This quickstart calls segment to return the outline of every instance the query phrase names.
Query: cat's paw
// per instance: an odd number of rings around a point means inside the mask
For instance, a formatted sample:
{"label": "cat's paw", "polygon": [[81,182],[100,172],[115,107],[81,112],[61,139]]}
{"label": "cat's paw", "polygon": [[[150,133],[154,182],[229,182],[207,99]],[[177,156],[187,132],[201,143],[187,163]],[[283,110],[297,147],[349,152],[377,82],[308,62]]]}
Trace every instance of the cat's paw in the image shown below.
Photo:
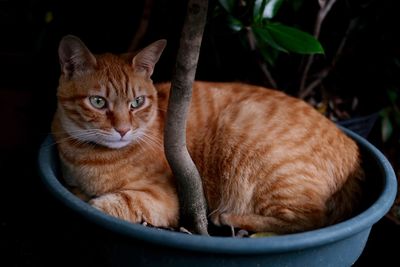
{"label": "cat's paw", "polygon": [[111,193],[109,194],[103,195],[96,198],[89,200],[89,204],[95,208],[105,213],[115,217],[135,223],[141,223],[144,221],[142,212],[137,209],[130,209],[131,203],[127,203],[127,200],[120,194],[115,194]]}
{"label": "cat's paw", "polygon": [[222,225],[230,226],[233,227],[237,226],[236,224],[237,216],[232,214],[227,213],[223,213],[219,216],[219,220]]}
{"label": "cat's paw", "polygon": [[210,214],[210,219],[213,224],[217,226],[222,226],[226,225],[227,226],[232,226],[229,224],[229,220],[226,219],[229,218],[229,214],[227,213],[213,212],[215,213]]}
{"label": "cat's paw", "polygon": [[217,213],[217,212],[215,213],[210,215],[210,219],[213,224],[217,226],[223,226],[236,227],[237,225],[237,217],[240,217],[238,216],[233,214],[227,213]]}
{"label": "cat's paw", "polygon": [[216,211],[213,212],[209,215],[210,219],[210,220],[214,225],[218,226],[222,226],[222,224],[220,222],[220,215],[222,214]]}
{"label": "cat's paw", "polygon": [[93,199],[89,201],[92,206],[112,216],[135,223],[141,223],[145,222],[157,227],[176,227],[178,223],[179,214],[178,201],[174,199],[170,201],[161,201],[152,198],[147,193],[134,191],[125,190],[106,194]]}

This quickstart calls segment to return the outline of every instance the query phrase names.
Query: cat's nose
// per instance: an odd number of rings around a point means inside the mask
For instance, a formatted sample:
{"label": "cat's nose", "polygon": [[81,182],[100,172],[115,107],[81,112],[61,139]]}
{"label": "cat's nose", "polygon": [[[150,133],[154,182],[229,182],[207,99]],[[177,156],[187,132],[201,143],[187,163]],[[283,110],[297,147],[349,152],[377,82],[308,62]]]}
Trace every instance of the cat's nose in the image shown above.
{"label": "cat's nose", "polygon": [[115,129],[121,136],[121,138],[125,136],[124,135],[131,129],[129,128],[117,128],[119,129]]}

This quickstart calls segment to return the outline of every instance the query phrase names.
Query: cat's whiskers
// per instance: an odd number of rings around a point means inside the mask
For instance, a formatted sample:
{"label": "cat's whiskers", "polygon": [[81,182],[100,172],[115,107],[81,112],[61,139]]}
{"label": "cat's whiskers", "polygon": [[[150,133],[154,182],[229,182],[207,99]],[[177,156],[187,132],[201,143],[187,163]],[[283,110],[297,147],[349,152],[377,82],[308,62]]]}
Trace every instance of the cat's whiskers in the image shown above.
{"label": "cat's whiskers", "polygon": [[157,110],[161,111],[165,113],[167,112],[167,109],[158,107]]}
{"label": "cat's whiskers", "polygon": [[144,132],[142,134],[137,137],[138,143],[140,144],[142,143],[146,145],[155,152],[158,152],[159,150],[162,146],[161,140],[155,136],[151,134]]}
{"label": "cat's whiskers", "polygon": [[161,146],[163,145],[162,142],[161,138],[160,138],[155,135],[150,133],[146,133],[145,131],[144,136],[144,137],[148,139],[150,141],[157,146]]}
{"label": "cat's whiskers", "polygon": [[[48,145],[51,146],[66,142],[71,142],[71,141],[75,144],[88,144],[92,143],[89,139],[94,139],[90,137],[93,137],[99,134],[98,130],[96,129],[81,129],[83,130],[68,131],[68,136],[60,139]],[[66,133],[61,131],[58,133]],[[53,132],[56,133],[58,132]]]}
{"label": "cat's whiskers", "polygon": [[149,149],[150,149],[154,152],[156,152],[156,150],[154,146],[143,136],[139,136],[138,138],[137,136],[137,144],[139,144],[142,149],[142,150],[147,151]]}

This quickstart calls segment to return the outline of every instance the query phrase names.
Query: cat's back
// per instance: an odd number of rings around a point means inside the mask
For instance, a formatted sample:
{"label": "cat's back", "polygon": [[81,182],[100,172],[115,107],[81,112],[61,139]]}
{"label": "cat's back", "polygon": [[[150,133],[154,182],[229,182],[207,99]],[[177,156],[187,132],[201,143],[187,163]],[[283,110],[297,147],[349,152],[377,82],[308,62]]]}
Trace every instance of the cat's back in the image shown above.
{"label": "cat's back", "polygon": [[[189,144],[194,139],[201,139],[207,135],[215,139],[223,133],[231,142],[239,142],[244,145],[252,140],[260,145],[265,142],[271,146],[278,147],[282,151],[299,147],[303,154],[307,152],[317,153],[323,150],[327,153],[332,150],[331,156],[337,154],[339,158],[353,157],[358,154],[358,148],[354,141],[348,137],[331,121],[317,111],[306,102],[279,91],[258,86],[234,82],[210,82],[196,81],[193,85],[193,94],[188,117],[188,127]],[[169,93],[170,83],[157,85],[160,109],[166,110]],[[341,155],[332,151],[342,151]]]}
{"label": "cat's back", "polygon": [[[188,131],[195,129],[194,135],[202,128],[215,133],[222,130],[236,132],[251,139],[256,135],[275,143],[280,141],[280,145],[288,145],[296,143],[310,143],[315,140],[315,143],[344,144],[355,148],[355,143],[349,138],[331,121],[317,111],[307,103],[277,90],[236,82],[210,82],[196,81],[193,85],[193,94],[188,119]],[[164,85],[162,91],[161,104],[166,110],[169,87]]]}

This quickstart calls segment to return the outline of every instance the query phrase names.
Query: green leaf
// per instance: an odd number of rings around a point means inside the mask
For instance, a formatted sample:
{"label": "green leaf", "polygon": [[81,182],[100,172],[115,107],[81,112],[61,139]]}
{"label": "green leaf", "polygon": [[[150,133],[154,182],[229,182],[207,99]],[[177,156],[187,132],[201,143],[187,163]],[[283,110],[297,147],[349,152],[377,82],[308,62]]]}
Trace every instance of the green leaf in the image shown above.
{"label": "green leaf", "polygon": [[254,5],[253,15],[254,21],[259,22],[262,18],[266,19],[270,19],[274,18],[277,13],[283,2],[283,0],[256,0],[254,4]]}
{"label": "green leaf", "polygon": [[277,43],[267,28],[253,27],[252,28],[252,29],[258,42],[261,43],[265,43],[269,45],[273,48],[280,51],[285,52],[287,53],[288,51]]}
{"label": "green leaf", "polygon": [[277,234],[273,232],[257,232],[259,233],[255,233],[251,235],[250,234],[250,238],[258,238],[267,237],[276,236]]}
{"label": "green leaf", "polygon": [[263,44],[265,45],[260,45],[260,51],[263,58],[270,66],[274,66],[278,57],[279,53],[279,51],[273,48],[267,44]]}
{"label": "green leaf", "polygon": [[231,16],[228,16],[228,25],[232,30],[237,32],[238,31],[242,30],[243,28],[243,23],[239,20]]}
{"label": "green leaf", "polygon": [[314,54],[318,53],[323,54],[324,52],[323,48],[319,41],[310,34],[292,27],[287,26],[277,23],[268,23],[265,27],[269,32],[275,42],[281,47],[282,47],[288,51],[297,53],[302,54]]}
{"label": "green leaf", "polygon": [[236,0],[218,0],[219,2],[228,13],[232,13],[235,5]]}
{"label": "green leaf", "polygon": [[256,22],[260,22],[262,18],[262,15],[265,9],[266,4],[268,0],[255,0],[254,4],[253,13],[253,20]]}
{"label": "green leaf", "polygon": [[262,17],[266,19],[270,19],[274,18],[277,13],[283,2],[283,0],[269,0],[264,9]]}

